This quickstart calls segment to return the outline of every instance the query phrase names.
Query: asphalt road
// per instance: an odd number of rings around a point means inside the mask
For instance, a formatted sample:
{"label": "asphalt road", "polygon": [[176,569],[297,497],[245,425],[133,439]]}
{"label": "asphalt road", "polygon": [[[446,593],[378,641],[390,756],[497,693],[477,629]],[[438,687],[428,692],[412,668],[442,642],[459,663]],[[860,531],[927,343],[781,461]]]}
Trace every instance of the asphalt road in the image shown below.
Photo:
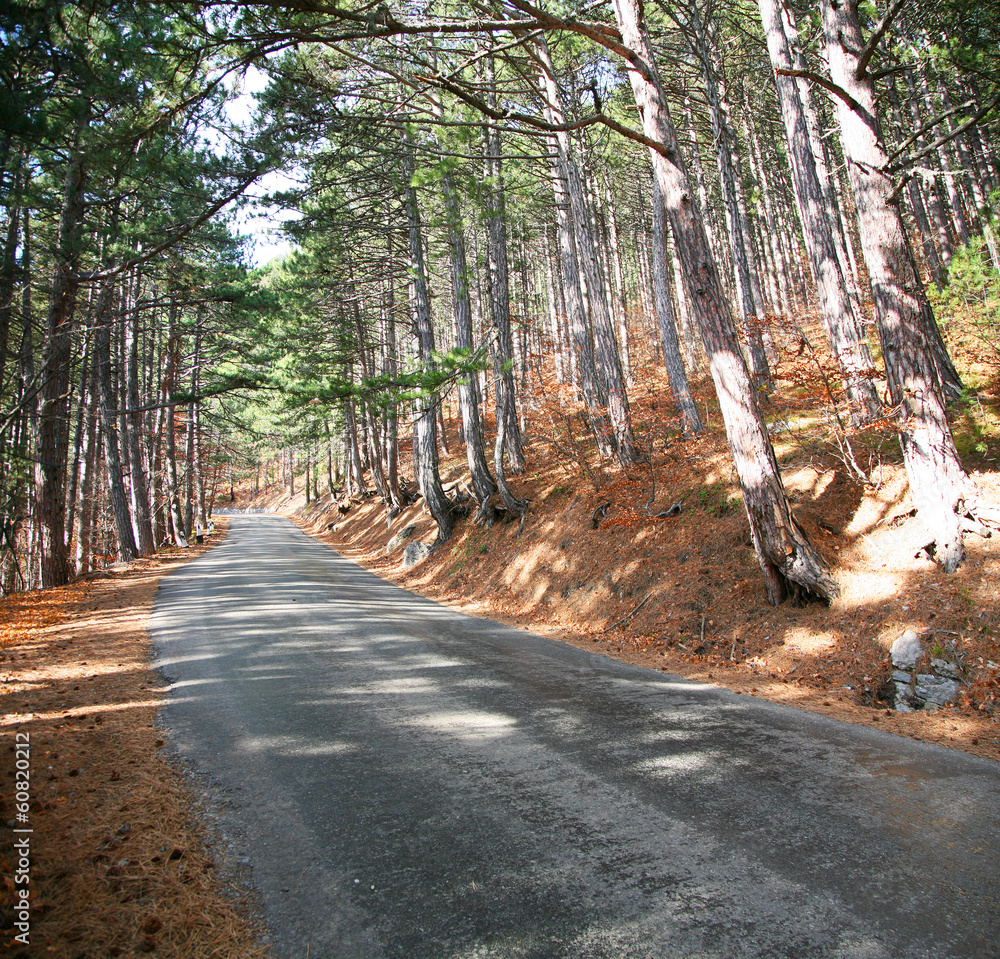
{"label": "asphalt road", "polygon": [[744,957],[871,959],[1000,957],[1000,764],[835,721],[635,667],[446,609],[380,580],[310,539],[281,517],[236,515],[224,544],[164,579],[152,621],[159,667],[173,684],[161,721],[212,801],[232,855],[253,872],[275,956],[316,959],[558,959],[738,959]]}

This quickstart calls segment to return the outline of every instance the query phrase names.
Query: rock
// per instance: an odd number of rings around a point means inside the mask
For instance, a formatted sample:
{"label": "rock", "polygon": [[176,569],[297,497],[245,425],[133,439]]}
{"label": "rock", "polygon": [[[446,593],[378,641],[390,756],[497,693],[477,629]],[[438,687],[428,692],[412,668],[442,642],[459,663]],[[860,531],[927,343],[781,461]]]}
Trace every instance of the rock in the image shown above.
{"label": "rock", "polygon": [[913,630],[907,630],[893,643],[890,652],[892,663],[897,669],[908,670],[912,671],[916,665],[918,660],[923,653],[923,647],[919,636]]}
{"label": "rock", "polygon": [[924,708],[929,709],[939,708],[954,700],[958,694],[959,683],[951,679],[928,674],[917,676],[915,686],[915,697],[923,701]]}
{"label": "rock", "polygon": [[415,542],[407,545],[403,554],[403,564],[404,568],[409,568],[415,565],[425,558],[432,550],[432,545],[422,542]]}
{"label": "rock", "polygon": [[413,536],[417,529],[416,525],[408,525],[398,532],[388,543],[386,547],[386,553],[391,552],[403,544],[403,542]]}
{"label": "rock", "polygon": [[931,662],[932,669],[936,675],[955,680],[959,679],[959,668],[956,663],[940,658],[934,658]]}

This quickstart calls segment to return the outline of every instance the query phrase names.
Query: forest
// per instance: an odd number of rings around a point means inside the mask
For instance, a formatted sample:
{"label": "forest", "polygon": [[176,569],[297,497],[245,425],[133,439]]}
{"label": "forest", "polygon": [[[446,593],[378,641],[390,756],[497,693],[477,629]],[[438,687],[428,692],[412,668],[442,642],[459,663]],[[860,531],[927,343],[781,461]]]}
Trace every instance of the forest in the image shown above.
{"label": "forest", "polygon": [[[827,443],[858,482],[872,482],[871,446],[890,442],[903,465],[932,559],[947,573],[962,566],[965,536],[1000,528],[1000,508],[980,495],[950,424],[980,393],[995,396],[1000,375],[1000,256],[994,215],[1000,190],[1000,9],[968,0],[822,0],[817,4],[700,0],[329,2],[322,0],[71,2],[0,3],[0,594],[64,584],[83,573],[197,539],[236,489],[300,483],[308,496],[379,497],[389,520],[420,498],[445,543],[458,522],[523,524],[535,506],[518,494],[533,432],[585,474],[595,468],[643,477],[666,443],[675,451],[706,428],[708,412],[723,424],[766,600],[835,602],[839,584],[793,511],[774,446],[776,396],[791,391],[808,398]],[[468,468],[461,482],[442,480],[440,461],[448,417],[455,418]],[[655,401],[668,412],[659,433],[636,420],[650,365],[663,372]],[[288,253],[262,261],[251,231],[266,221],[288,241]],[[959,314],[976,363],[956,363],[954,346]],[[646,516],[666,514],[652,492]]]}

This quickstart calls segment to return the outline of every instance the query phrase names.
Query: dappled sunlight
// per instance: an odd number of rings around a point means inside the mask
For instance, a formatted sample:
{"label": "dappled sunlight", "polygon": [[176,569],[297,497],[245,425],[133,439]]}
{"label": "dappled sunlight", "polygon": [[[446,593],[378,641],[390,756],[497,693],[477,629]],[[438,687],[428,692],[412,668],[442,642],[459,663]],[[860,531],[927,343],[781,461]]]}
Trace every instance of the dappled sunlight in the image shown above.
{"label": "dappled sunlight", "polygon": [[310,741],[299,737],[284,735],[263,735],[258,734],[242,737],[235,746],[242,752],[278,755],[285,757],[330,757],[352,755],[360,751],[362,747],[359,743],[337,740]]}
{"label": "dappled sunlight", "polygon": [[38,722],[53,721],[67,722],[74,720],[84,720],[135,709],[149,709],[163,703],[166,689],[153,690],[149,699],[115,703],[105,702],[92,706],[34,712],[29,717],[22,714],[7,714],[0,717],[0,726],[10,726],[23,727],[27,718]]}
{"label": "dappled sunlight", "polygon": [[700,779],[710,775],[718,760],[722,758],[707,752],[701,753],[667,754],[643,760],[635,765],[635,769],[642,774],[651,776],[655,779],[660,778],[672,779],[677,776],[699,775]]}
{"label": "dappled sunlight", "polygon": [[439,710],[407,720],[408,724],[430,731],[443,734],[458,740],[476,739],[480,740],[491,739],[506,735],[517,725],[517,720],[509,716],[478,710]]}

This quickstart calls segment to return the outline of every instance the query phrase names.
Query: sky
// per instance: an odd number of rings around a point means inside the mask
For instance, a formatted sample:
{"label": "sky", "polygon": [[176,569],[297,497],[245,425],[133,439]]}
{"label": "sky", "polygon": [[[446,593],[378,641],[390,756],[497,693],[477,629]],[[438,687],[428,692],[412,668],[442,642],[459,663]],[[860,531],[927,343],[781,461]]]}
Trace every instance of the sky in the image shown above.
{"label": "sky", "polygon": [[[283,221],[297,218],[297,211],[269,204],[253,209],[247,206],[237,213],[237,227],[242,233],[251,237],[249,253],[251,264],[259,267],[285,255],[292,249],[291,243],[280,234]],[[240,81],[238,87],[239,93],[226,104],[225,112],[230,122],[244,129],[249,126],[256,102],[256,97],[267,85],[267,76],[251,64]],[[280,172],[266,174],[249,192],[248,197],[262,197],[277,190],[288,189],[298,182],[292,177]]]}

